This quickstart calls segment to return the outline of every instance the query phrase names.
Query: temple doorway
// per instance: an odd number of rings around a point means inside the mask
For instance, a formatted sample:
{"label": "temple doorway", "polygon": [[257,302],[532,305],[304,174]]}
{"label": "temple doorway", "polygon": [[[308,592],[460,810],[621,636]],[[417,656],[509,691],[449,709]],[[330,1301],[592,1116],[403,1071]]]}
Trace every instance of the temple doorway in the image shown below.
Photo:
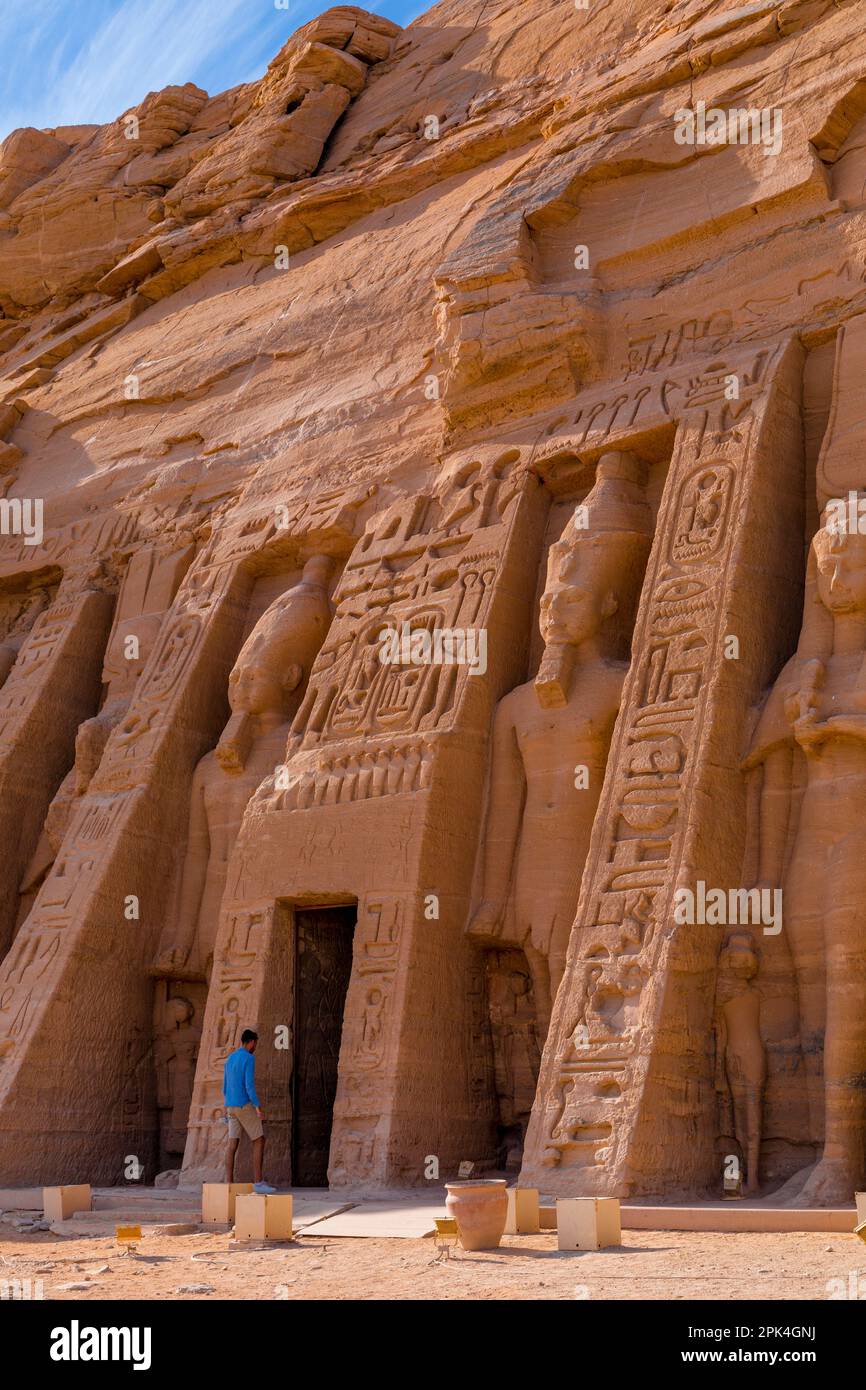
{"label": "temple doorway", "polygon": [[295,910],[295,981],[292,1153],[293,1184],[300,1186],[327,1186],[327,1172],[344,1010],[352,963],[352,947],[358,909],[354,906]]}

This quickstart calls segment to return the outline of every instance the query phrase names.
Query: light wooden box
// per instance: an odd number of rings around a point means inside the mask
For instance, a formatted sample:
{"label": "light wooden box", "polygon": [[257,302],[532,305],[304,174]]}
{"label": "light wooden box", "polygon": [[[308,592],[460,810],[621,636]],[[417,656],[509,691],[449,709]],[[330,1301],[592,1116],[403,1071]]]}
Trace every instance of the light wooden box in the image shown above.
{"label": "light wooden box", "polygon": [[238,1196],[252,1193],[254,1186],[250,1183],[204,1183],[202,1189],[202,1223],[229,1224],[235,1219],[235,1203]]}
{"label": "light wooden box", "polygon": [[85,1184],[64,1186],[43,1188],[43,1198],[44,1218],[49,1221],[67,1220],[77,1211],[90,1211],[92,1207],[91,1185]]}
{"label": "light wooden box", "polygon": [[558,1248],[564,1250],[596,1250],[621,1243],[620,1201],[613,1198],[570,1198],[556,1200]]}
{"label": "light wooden box", "polygon": [[505,1232],[509,1234],[534,1234],[539,1232],[539,1193],[537,1189],[514,1187],[507,1190],[508,1205]]}
{"label": "light wooden box", "polygon": [[252,1193],[238,1196],[235,1205],[235,1240],[263,1239],[287,1240],[292,1238],[292,1196],[288,1194],[265,1195]]}

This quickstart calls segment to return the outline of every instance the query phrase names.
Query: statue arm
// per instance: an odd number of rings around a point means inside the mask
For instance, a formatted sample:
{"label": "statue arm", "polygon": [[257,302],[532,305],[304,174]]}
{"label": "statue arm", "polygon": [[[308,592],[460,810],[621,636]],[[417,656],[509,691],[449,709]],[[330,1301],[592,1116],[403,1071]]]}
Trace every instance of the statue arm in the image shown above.
{"label": "statue arm", "polygon": [[715,1024],[715,1087],[717,1099],[718,1136],[733,1136],[734,1130],[733,1102],[727,1072],[727,1053],[729,1037],[727,1022],[723,1006],[719,1004],[716,1009]]}
{"label": "statue arm", "polygon": [[783,748],[793,749],[794,739],[792,725],[799,709],[798,693],[803,685],[804,668],[809,665],[796,655],[790,659],[770,690],[761,710],[751,739],[748,753],[741,764],[741,770],[748,771],[761,766],[777,750]]}
{"label": "statue arm", "polygon": [[[866,715],[845,713],[834,715],[814,726],[815,737],[819,740],[828,736],[842,735],[866,740]],[[801,730],[797,729],[798,738],[802,737]]]}
{"label": "statue arm", "polygon": [[494,721],[489,800],[485,832],[483,870],[483,901],[474,918],[470,930],[477,934],[495,935],[500,926],[506,903],[521,824],[525,786],[524,770],[517,744],[512,701],[506,696],[499,704]]}
{"label": "statue arm", "polygon": [[757,780],[758,863],[756,869],[756,883],[777,887],[781,883],[790,817],[795,750],[796,746],[792,724],[792,695],[802,684],[802,664],[795,656],[786,666],[770,692],[753,735],[749,753],[740,767]]}
{"label": "statue arm", "polygon": [[760,793],[758,881],[762,884],[776,886],[781,884],[790,816],[793,763],[793,748],[787,744],[774,749],[764,759],[762,784]]}
{"label": "statue arm", "polygon": [[210,854],[210,838],[204,800],[205,773],[200,763],[193,778],[186,852],[172,916],[169,949],[180,948],[184,961],[188,956],[194,942]]}

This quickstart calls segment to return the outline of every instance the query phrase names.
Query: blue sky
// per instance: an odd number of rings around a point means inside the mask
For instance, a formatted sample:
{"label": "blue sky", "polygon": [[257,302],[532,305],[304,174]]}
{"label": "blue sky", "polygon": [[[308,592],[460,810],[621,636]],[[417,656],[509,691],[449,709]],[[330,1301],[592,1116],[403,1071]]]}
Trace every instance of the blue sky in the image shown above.
{"label": "blue sky", "polygon": [[[212,94],[261,76],[271,58],[295,29],[329,7],[328,0],[289,0],[289,10],[275,8],[275,0],[0,0],[0,140],[18,126],[50,126],[111,121],[149,92],[173,83],[193,81]],[[431,5],[434,0],[376,0],[365,7],[405,25]]]}

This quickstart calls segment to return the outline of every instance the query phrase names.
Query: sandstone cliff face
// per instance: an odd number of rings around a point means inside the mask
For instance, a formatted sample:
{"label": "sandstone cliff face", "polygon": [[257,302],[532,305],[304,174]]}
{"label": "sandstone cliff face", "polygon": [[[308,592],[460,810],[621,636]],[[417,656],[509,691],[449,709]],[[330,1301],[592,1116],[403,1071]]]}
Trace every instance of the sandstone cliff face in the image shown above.
{"label": "sandstone cliff face", "polygon": [[[332,8],[291,36],[260,81],[213,96],[190,84],[157,92],[107,126],[15,131],[0,148],[0,825],[6,846],[0,888],[0,1169],[8,1181],[114,1178],[126,1153],[197,1179],[220,1168],[220,1065],[244,1026],[294,1029],[289,1049],[261,1048],[276,1177],[306,1171],[334,1182],[422,1182],[425,1159],[516,1167],[548,1191],[717,1192],[726,1154],[766,1189],[817,1162],[803,1200],[835,1200],[854,1183],[863,1105],[825,1114],[823,1091],[866,1067],[854,1012],[864,954],[818,910],[860,892],[853,857],[814,902],[790,865],[821,851],[819,801],[810,799],[810,725],[830,717],[836,616],[824,590],[820,512],[830,499],[865,489],[858,373],[866,345],[866,29],[859,6],[839,0],[683,0],[655,4],[445,0],[405,30],[355,7]],[[673,895],[695,883],[786,891],[792,932],[715,919],[681,929]],[[382,629],[485,633],[485,663],[378,660]],[[841,1051],[826,1048],[826,989],[844,1001]],[[820,1168],[827,1134],[848,1145],[846,1165]],[[585,503],[593,539],[587,550],[573,516]],[[817,968],[821,995],[803,1003],[804,979]],[[325,1038],[309,1019],[344,1020]],[[352,953],[327,955],[346,928]]]}

